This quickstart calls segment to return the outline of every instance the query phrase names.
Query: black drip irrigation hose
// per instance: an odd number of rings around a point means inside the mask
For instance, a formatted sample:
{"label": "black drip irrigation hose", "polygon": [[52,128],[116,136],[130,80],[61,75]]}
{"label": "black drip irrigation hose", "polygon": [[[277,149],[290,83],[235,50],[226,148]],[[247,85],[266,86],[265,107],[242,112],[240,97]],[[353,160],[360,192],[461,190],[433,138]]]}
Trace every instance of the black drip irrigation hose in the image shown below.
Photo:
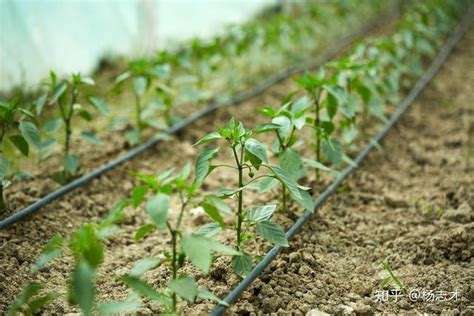
{"label": "black drip irrigation hose", "polygon": [[[474,10],[472,7],[449,38],[438,55],[429,68],[416,84],[400,105],[396,111],[387,122],[379,133],[374,137],[370,141],[357,156],[354,160],[354,164],[347,167],[325,191],[314,200],[313,211],[305,210],[303,215],[290,227],[286,234],[288,240],[291,240],[306,222],[313,216],[315,212],[336,190],[339,186],[350,174],[356,170],[374,147],[376,148],[380,142],[411,105],[417,97],[438,72],[456,44],[472,23],[474,19]],[[228,305],[233,304],[245,290],[264,270],[276,257],[284,248],[280,246],[274,246],[246,277],[228,294],[224,300]],[[218,316],[223,314],[228,307],[218,303],[211,312],[211,316]]]}
{"label": "black drip irrigation hose", "polygon": [[169,129],[154,137],[118,158],[105,164],[89,173],[74,180],[10,216],[0,222],[0,230],[39,210],[44,206],[70,192],[86,184],[92,180],[128,161],[155,145],[164,140],[167,136],[174,135],[196,121],[214,112],[219,108],[224,107],[228,107],[237,105],[264,92],[270,87],[282,81],[291,76],[309,69],[313,69],[323,64],[334,57],[342,50],[358,39],[366,34],[373,29],[385,23],[388,19],[392,19],[398,16],[399,12],[397,8],[393,8],[380,17],[376,18],[357,31],[344,37],[336,44],[326,50],[320,55],[311,61],[294,65],[279,73],[263,81],[256,87],[246,92],[244,92],[232,99],[220,102],[213,100],[204,108],[190,115]]}

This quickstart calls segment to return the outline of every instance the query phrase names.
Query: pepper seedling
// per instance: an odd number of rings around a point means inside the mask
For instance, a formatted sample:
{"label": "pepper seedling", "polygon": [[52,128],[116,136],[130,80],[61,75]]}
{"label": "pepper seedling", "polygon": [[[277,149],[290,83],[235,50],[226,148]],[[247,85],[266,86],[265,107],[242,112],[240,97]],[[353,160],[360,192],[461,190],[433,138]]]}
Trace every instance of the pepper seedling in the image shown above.
{"label": "pepper seedling", "polygon": [[[63,126],[64,129],[63,158],[64,171],[58,172],[54,175],[54,180],[61,184],[66,183],[79,174],[80,170],[80,156],[76,154],[71,153],[71,145],[73,134],[76,125],[72,122],[74,118],[79,117],[88,122],[93,121],[93,115],[85,105],[88,105],[105,115],[110,115],[110,111],[107,106],[104,99],[93,95],[88,92],[86,87],[95,85],[94,79],[83,77],[79,73],[73,74],[69,80],[67,79],[58,80],[57,76],[54,72],[50,72],[50,81],[46,84],[49,88],[49,100],[48,105],[57,107],[59,114],[59,118],[48,121],[45,127],[47,132],[52,134]],[[102,143],[92,131],[82,131],[81,136],[86,140],[94,144]],[[37,110],[39,114],[42,112],[45,101],[44,96],[40,96],[37,102]]]}
{"label": "pepper seedling", "polygon": [[[220,225],[222,229],[229,229],[235,231],[236,236],[235,249],[243,253],[233,257],[232,266],[235,272],[240,275],[245,275],[251,270],[253,259],[251,255],[245,252],[245,243],[249,240],[255,240],[251,228],[254,228],[256,233],[273,244],[284,246],[288,246],[286,236],[281,226],[269,220],[277,205],[254,206],[244,209],[244,192],[259,179],[262,188],[271,185],[276,180],[284,185],[294,199],[308,209],[312,209],[312,198],[305,190],[309,188],[299,186],[281,167],[272,165],[268,161],[265,145],[253,137],[257,134],[275,130],[280,127],[275,124],[264,124],[253,130],[246,129],[242,123],[232,118],[228,123],[226,127],[207,135],[199,140],[195,145],[201,145],[220,140],[224,141],[224,145],[204,149],[197,157],[195,170],[197,183],[201,184],[209,174],[220,168],[229,168],[236,171],[237,188],[231,189],[221,189],[213,202],[215,208],[204,207],[204,209],[216,223]],[[218,215],[215,210],[223,203],[223,199],[235,199],[237,204],[232,225],[227,225]],[[233,165],[221,164],[211,164],[220,149],[227,149],[233,160]],[[246,173],[251,180],[246,182],[244,177]],[[263,169],[270,173],[259,172],[257,176],[256,171],[263,171]]]}
{"label": "pepper seedling", "polygon": [[[185,234],[182,229],[182,223],[183,215],[194,202],[198,187],[196,182],[188,183],[191,169],[187,164],[178,174],[173,174],[174,169],[167,170],[154,175],[136,174],[134,175],[144,183],[133,189],[131,201],[133,206],[137,207],[146,201],[145,209],[153,222],[138,228],[134,238],[139,241],[154,230],[158,230],[168,235],[170,239],[171,249],[164,251],[165,262],[171,267],[171,276],[168,285],[158,291],[140,278],[144,271],[140,267],[146,266],[148,270],[154,268],[160,264],[160,260],[153,258],[141,259],[129,275],[123,277],[122,281],[139,294],[157,303],[163,308],[165,313],[177,313],[178,297],[193,303],[196,298],[209,299],[219,302],[223,302],[209,291],[198,287],[194,279],[190,276],[180,272],[187,259],[204,273],[208,273],[212,262],[213,254],[236,255],[241,253],[210,238],[195,234]],[[171,199],[177,196],[180,207],[177,219],[170,218],[169,213]],[[153,195],[147,200],[146,196],[150,190]]]}
{"label": "pepper seedling", "polygon": [[42,144],[40,132],[36,126],[36,119],[34,114],[20,105],[20,98],[17,96],[6,102],[0,102],[0,194],[0,214],[5,212],[8,208],[4,195],[4,191],[13,181],[31,178],[31,175],[22,171],[14,171],[18,166],[14,163],[15,149],[19,151],[24,156],[28,157],[30,153],[30,146],[41,148]]}
{"label": "pepper seedling", "polygon": [[[328,171],[332,170],[319,162],[310,159],[302,158],[297,149],[299,145],[303,144],[303,140],[298,139],[298,132],[302,130],[307,124],[308,120],[308,112],[310,105],[310,101],[308,97],[301,97],[296,100],[292,100],[294,93],[289,93],[284,99],[280,107],[276,110],[272,107],[266,106],[256,111],[271,119],[271,123],[279,126],[274,130],[276,137],[276,143],[273,147],[273,152],[278,158],[280,167],[286,171],[289,176],[296,182],[305,176],[307,171],[305,165],[318,169]],[[285,186],[281,185],[282,191],[282,209],[286,211],[288,195]]]}

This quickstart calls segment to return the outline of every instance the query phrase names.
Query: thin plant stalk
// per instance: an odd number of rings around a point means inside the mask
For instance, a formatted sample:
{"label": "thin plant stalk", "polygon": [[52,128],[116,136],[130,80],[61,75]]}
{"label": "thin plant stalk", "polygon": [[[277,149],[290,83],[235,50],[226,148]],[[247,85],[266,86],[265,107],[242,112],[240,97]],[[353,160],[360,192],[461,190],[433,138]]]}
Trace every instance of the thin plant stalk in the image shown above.
{"label": "thin plant stalk", "polygon": [[243,149],[241,149],[240,156],[240,161],[235,147],[235,146],[232,147],[233,151],[235,160],[238,167],[238,185],[239,189],[238,196],[238,210],[237,214],[238,220],[236,230],[236,249],[240,251],[242,237],[241,239],[243,217],[243,191],[242,189],[244,185],[243,182],[243,167],[242,163],[243,157]]}
{"label": "thin plant stalk", "polygon": [[141,130],[143,125],[142,123],[141,116],[142,109],[141,108],[141,103],[140,96],[136,93],[134,93],[135,97],[135,106],[136,124],[138,129]]}
{"label": "thin plant stalk", "polygon": [[3,190],[4,188],[2,183],[0,181],[0,213],[2,213],[6,211],[7,210],[7,206],[6,201],[4,197],[4,193]]}
{"label": "thin plant stalk", "polygon": [[[321,162],[321,150],[320,119],[320,101],[319,103],[320,94],[319,89],[316,93],[315,91],[313,98],[314,98],[315,112],[315,117],[314,126],[315,130],[316,156],[316,161]],[[319,181],[320,179],[320,172],[318,168],[315,169],[316,176],[316,180]]]}

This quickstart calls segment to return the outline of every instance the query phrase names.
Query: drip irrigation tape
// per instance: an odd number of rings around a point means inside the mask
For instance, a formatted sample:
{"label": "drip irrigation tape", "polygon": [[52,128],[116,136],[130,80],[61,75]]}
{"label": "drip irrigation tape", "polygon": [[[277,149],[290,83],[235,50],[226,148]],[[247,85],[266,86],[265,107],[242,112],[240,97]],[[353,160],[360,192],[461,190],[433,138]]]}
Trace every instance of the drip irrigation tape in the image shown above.
{"label": "drip irrigation tape", "polygon": [[291,76],[309,69],[313,69],[323,64],[332,58],[349,45],[375,28],[386,23],[388,19],[394,19],[399,13],[398,9],[391,9],[380,17],[376,18],[357,31],[342,38],[338,43],[324,51],[323,53],[311,61],[291,66],[285,70],[263,81],[256,87],[246,92],[244,92],[232,99],[220,102],[216,101],[212,101],[204,108],[190,115],[169,129],[133,149],[122,156],[105,164],[89,173],[74,180],[42,198],[23,209],[6,218],[0,222],[0,230],[39,210],[44,206],[70,192],[86,184],[92,180],[128,161],[165,139],[166,137],[177,133],[185,128],[189,125],[223,107],[235,106],[249,99],[259,95],[265,91],[270,87],[282,81]]}
{"label": "drip irrigation tape", "polygon": [[[380,142],[410,106],[421,92],[433,78],[447,58],[455,45],[470,26],[474,19],[474,10],[472,7],[449,38],[438,55],[429,68],[417,82],[410,92],[402,102],[395,113],[391,117],[380,131],[362,150],[354,160],[354,164],[346,168],[324,192],[314,200],[313,211],[305,210],[304,214],[289,228],[286,235],[290,241],[306,222],[313,216],[315,211],[332,195],[343,181],[352,173],[357,169],[372,149],[377,147]],[[244,279],[228,294],[224,300],[229,305],[234,303],[245,290],[264,270],[276,257],[284,248],[280,246],[274,246],[266,255]],[[228,307],[218,303],[211,312],[211,316],[218,316],[224,313]]]}

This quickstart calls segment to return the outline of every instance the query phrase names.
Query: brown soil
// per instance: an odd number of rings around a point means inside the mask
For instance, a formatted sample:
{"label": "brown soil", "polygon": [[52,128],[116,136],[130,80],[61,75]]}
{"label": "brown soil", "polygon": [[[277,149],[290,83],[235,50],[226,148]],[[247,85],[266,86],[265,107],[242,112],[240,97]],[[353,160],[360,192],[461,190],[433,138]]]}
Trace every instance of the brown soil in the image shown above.
{"label": "brown soil", "polygon": [[[365,166],[347,181],[343,190],[326,204],[291,244],[291,248],[283,253],[243,296],[231,312],[245,314],[251,312],[265,313],[282,312],[301,314],[315,308],[330,313],[354,312],[401,311],[440,312],[444,309],[466,310],[474,298],[472,261],[473,199],[472,167],[466,166],[467,136],[473,133],[473,109],[469,98],[472,94],[473,73],[465,70],[472,69],[474,34],[471,30],[427,91],[386,140],[384,153],[372,153]],[[43,242],[56,233],[67,235],[86,221],[100,219],[115,202],[126,197],[137,182],[127,173],[131,170],[152,173],[195,160],[197,151],[192,145],[199,137],[213,130],[215,124],[222,125],[232,114],[253,126],[262,121],[256,118],[255,107],[265,104],[278,104],[282,96],[296,87],[290,79],[273,87],[262,96],[249,101],[237,108],[225,109],[189,127],[188,131],[95,180],[88,186],[50,204],[28,221],[24,221],[0,232],[0,313],[4,313],[8,303],[31,280],[43,281],[63,294],[73,260],[65,258],[48,266],[45,271],[32,276],[27,273]],[[139,243],[134,242],[132,236],[138,226],[148,221],[143,211],[129,209],[119,235],[108,241],[106,257],[97,279],[100,300],[124,299],[129,291],[118,279],[140,258],[159,256],[167,240],[157,232]],[[374,294],[385,274],[379,264],[386,258],[407,287],[452,291],[456,288],[461,292],[459,301],[428,304],[391,303],[383,305],[374,302]],[[213,290],[218,296],[223,296],[240,281],[228,268],[228,258],[220,258],[209,277],[204,277],[188,266],[184,270],[195,275],[201,285]],[[207,181],[209,190],[232,185],[234,174],[218,173]],[[146,278],[158,287],[163,284],[169,273],[165,267],[147,273]],[[59,300],[47,307],[49,313],[59,314],[78,311]],[[183,306],[185,315],[208,312],[213,305],[208,302],[199,302],[191,308]],[[191,231],[207,219],[198,212],[192,212],[186,220]],[[274,192],[266,196],[248,194],[248,204],[264,203],[276,197],[278,193]],[[157,313],[158,306],[144,303],[141,313]],[[278,214],[277,221],[288,228],[294,220]],[[223,239],[233,242],[233,235],[223,235]],[[265,245],[257,251],[263,254],[269,247]]]}

